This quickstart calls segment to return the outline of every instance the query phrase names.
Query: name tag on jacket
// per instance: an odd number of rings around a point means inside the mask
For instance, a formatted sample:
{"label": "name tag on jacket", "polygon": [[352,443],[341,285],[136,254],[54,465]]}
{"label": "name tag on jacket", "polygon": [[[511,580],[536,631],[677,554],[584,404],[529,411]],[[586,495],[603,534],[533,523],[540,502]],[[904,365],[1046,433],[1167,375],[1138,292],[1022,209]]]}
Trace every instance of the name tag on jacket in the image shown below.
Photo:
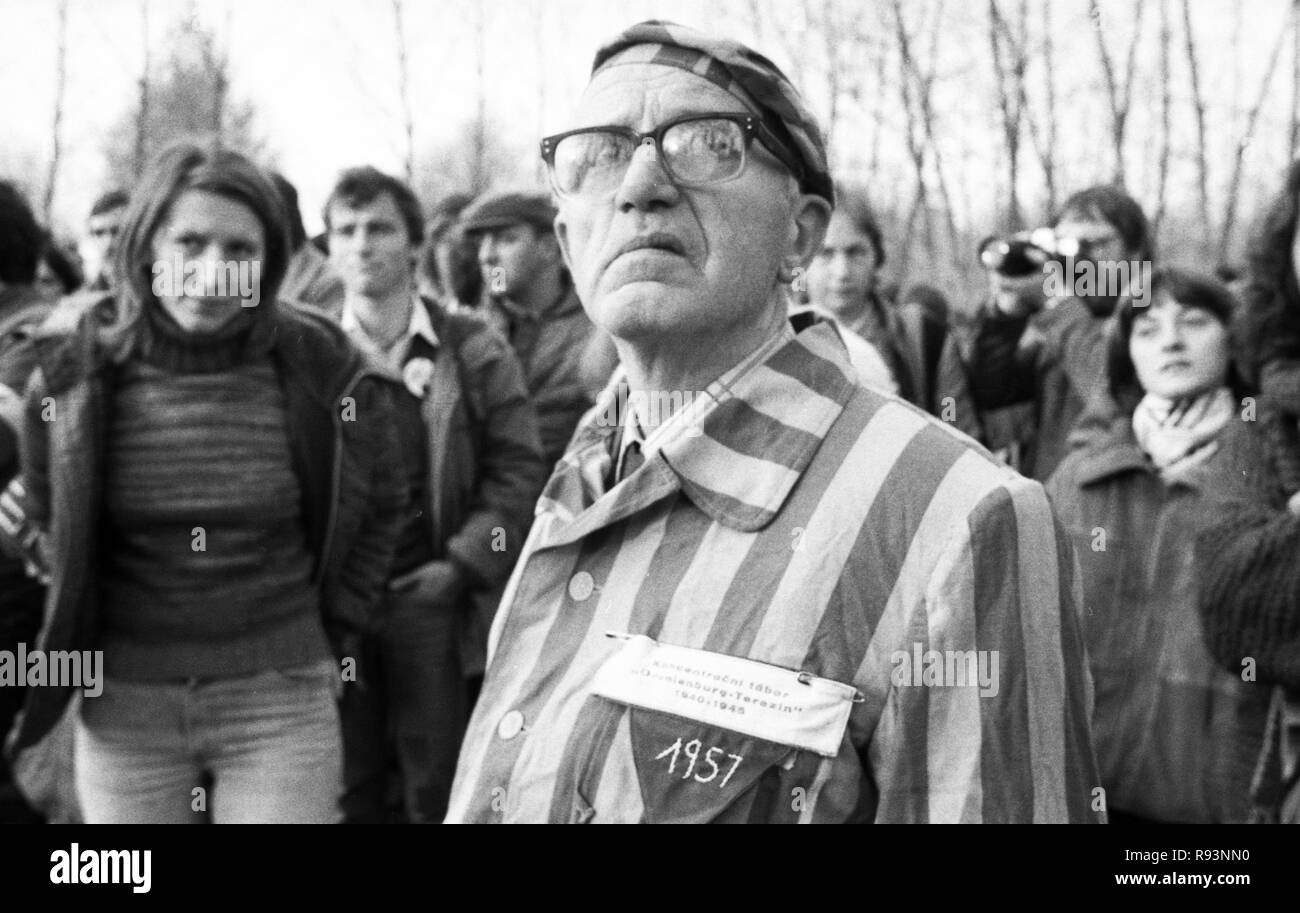
{"label": "name tag on jacket", "polygon": [[804,750],[829,758],[837,756],[854,702],[861,699],[855,688],[846,684],[752,660],[706,651],[661,643],[642,635],[610,634],[625,640],[623,646],[603,664],[593,680],[592,693],[626,705],[657,711],[738,732],[759,739]]}

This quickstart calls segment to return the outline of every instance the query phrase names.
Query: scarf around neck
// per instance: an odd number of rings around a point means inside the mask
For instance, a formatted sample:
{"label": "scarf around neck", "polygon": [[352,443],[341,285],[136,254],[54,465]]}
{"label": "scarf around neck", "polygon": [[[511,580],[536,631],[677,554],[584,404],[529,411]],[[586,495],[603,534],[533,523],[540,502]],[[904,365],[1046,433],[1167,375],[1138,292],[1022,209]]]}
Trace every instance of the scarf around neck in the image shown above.
{"label": "scarf around neck", "polygon": [[1163,477],[1174,476],[1210,457],[1218,448],[1217,438],[1235,412],[1235,401],[1228,387],[1220,387],[1193,397],[1171,400],[1148,392],[1134,411],[1132,425],[1139,446]]}

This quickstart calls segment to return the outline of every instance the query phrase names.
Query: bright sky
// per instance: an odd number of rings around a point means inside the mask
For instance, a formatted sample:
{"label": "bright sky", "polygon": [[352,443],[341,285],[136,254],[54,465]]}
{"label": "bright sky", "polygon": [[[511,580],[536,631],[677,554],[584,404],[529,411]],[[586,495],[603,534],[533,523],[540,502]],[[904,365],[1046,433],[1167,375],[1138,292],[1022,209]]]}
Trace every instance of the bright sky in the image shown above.
{"label": "bright sky", "polygon": [[[483,27],[487,112],[522,152],[521,173],[528,174],[538,136],[560,127],[586,81],[592,55],[600,42],[635,21],[657,17],[713,29],[754,44],[803,84],[814,110],[825,114],[825,47],[790,57],[806,8],[822,10],[820,0],[495,0],[404,0],[416,152],[447,141],[473,117],[477,109],[479,21]],[[283,172],[298,186],[309,230],[319,227],[319,206],[340,168],[365,162],[400,173],[403,146],[392,0],[194,0],[193,8],[231,55],[232,94],[255,104],[258,126]],[[79,231],[91,201],[104,185],[104,132],[134,103],[146,42],[140,10],[147,8],[155,65],[170,25],[187,7],[187,0],[70,0],[64,151],[54,204],[54,223],[64,232]],[[960,221],[982,223],[1002,169],[982,2],[948,0],[939,79],[942,139]],[[48,166],[54,105],[58,0],[0,0],[0,176],[18,177],[38,203]],[[1092,183],[1108,168],[1100,73],[1084,0],[1061,0],[1050,7],[1057,18],[1058,89],[1062,94],[1062,184]],[[1240,99],[1253,94],[1288,0],[1194,0],[1206,92],[1224,95],[1240,84]],[[1149,181],[1154,146],[1141,136],[1160,91],[1152,38],[1142,48],[1128,155],[1139,183]],[[1273,184],[1285,154],[1277,140],[1290,98],[1292,54],[1287,42],[1260,127],[1273,145],[1245,182]],[[863,168],[876,96],[869,79],[863,98],[841,103],[837,167]],[[1175,179],[1190,187],[1190,112],[1180,47],[1172,84],[1178,106]],[[874,189],[887,205],[907,206],[912,184],[900,132],[885,144],[893,166]],[[1212,114],[1216,185],[1227,178],[1233,130],[1219,107]],[[1102,0],[1116,54],[1124,38],[1134,0]],[[888,121],[901,129],[903,113],[892,73],[883,110]],[[838,10],[883,9],[886,0],[835,0]],[[1149,35],[1161,0],[1146,0]],[[752,9],[774,10],[762,24],[755,24]],[[903,8],[918,18],[926,7],[908,0]],[[1234,30],[1240,42],[1239,54],[1230,53]],[[1041,16],[1041,0],[1034,0],[1031,16]],[[1165,0],[1177,14],[1181,0]],[[1033,161],[1026,136],[1025,161]]]}
{"label": "bright sky", "polygon": [[[195,0],[198,15],[230,51],[233,96],[253,101],[258,123],[285,174],[298,185],[309,229],[316,223],[319,205],[340,168],[365,162],[398,173],[404,161],[394,17],[391,0]],[[560,119],[584,86],[591,58],[600,41],[627,25],[656,14],[679,21],[699,23],[698,4],[668,0],[545,0],[521,0],[405,0],[405,18],[417,150],[446,139],[478,110],[477,18],[484,15],[488,115],[507,126],[517,143],[531,154],[531,141]],[[155,66],[171,21],[185,9],[185,3],[166,0],[70,0],[63,162],[54,206],[55,222],[75,230],[104,178],[103,133],[133,103],[144,59],[141,8],[147,2]],[[57,0],[0,0],[0,159],[0,172],[24,177],[35,198],[48,167],[55,93]]]}

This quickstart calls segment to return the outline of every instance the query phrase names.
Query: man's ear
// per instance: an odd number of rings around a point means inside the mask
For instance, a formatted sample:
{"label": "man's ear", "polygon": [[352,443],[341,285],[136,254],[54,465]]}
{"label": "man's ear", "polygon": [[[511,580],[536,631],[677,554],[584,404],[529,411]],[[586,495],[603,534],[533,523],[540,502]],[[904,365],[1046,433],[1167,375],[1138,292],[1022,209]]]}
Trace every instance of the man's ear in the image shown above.
{"label": "man's ear", "polygon": [[821,249],[828,229],[832,211],[830,203],[823,197],[813,194],[800,194],[797,199],[793,222],[794,230],[790,248],[787,255],[791,262],[800,264],[806,269]]}
{"label": "man's ear", "polygon": [[554,231],[553,236],[561,258],[571,276],[575,275],[567,233],[567,225],[564,220],[562,211],[557,214],[553,224]]}

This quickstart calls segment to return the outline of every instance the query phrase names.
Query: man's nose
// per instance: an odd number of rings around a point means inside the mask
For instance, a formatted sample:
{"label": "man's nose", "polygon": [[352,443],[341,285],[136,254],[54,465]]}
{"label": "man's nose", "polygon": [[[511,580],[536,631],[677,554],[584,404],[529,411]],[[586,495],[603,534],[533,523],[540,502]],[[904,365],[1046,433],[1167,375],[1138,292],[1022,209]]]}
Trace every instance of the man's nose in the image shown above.
{"label": "man's nose", "polygon": [[680,191],[671,179],[658,157],[657,151],[652,141],[646,140],[634,150],[627,170],[617,192],[616,204],[620,210],[645,210],[660,206],[673,206],[681,197]]}
{"label": "man's nose", "polygon": [[478,258],[480,262],[485,265],[490,265],[496,262],[497,258],[497,246],[494,239],[489,235],[484,235],[480,242],[478,252]]}

